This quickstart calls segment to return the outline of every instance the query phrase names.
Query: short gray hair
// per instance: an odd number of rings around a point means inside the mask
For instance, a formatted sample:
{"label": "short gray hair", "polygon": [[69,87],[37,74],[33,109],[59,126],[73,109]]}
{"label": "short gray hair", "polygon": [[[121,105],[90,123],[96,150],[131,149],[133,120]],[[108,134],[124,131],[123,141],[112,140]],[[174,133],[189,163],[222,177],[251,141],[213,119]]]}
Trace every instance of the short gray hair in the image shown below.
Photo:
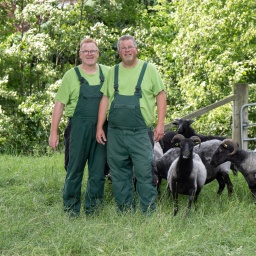
{"label": "short gray hair", "polygon": [[130,35],[125,35],[121,37],[120,37],[118,41],[117,46],[118,52],[120,49],[120,45],[121,41],[130,40],[132,40],[135,47],[137,48],[137,43],[134,37]]}

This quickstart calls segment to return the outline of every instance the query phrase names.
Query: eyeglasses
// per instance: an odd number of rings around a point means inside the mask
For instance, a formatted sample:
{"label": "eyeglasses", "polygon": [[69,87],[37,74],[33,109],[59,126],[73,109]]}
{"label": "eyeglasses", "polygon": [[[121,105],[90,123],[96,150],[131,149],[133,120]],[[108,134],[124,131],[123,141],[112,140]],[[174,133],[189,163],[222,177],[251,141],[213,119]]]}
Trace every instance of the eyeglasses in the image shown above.
{"label": "eyeglasses", "polygon": [[93,55],[97,53],[99,51],[97,50],[86,50],[82,51],[79,51],[87,55],[89,54]]}
{"label": "eyeglasses", "polygon": [[137,47],[133,46],[129,46],[127,47],[121,47],[120,50],[121,51],[131,50]]}

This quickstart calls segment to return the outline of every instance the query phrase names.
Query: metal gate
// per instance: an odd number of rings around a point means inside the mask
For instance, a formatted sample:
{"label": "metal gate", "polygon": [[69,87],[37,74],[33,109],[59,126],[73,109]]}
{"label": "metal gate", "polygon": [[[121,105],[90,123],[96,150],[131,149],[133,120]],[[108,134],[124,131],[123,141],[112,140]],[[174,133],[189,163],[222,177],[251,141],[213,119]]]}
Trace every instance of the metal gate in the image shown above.
{"label": "metal gate", "polygon": [[[256,103],[250,103],[242,106],[240,110],[240,117],[241,133],[241,149],[244,149],[244,142],[255,141],[256,141],[256,137],[250,138],[249,139],[247,135],[246,137],[244,131],[247,129],[247,130],[251,127],[256,127],[256,123],[249,123],[249,120],[248,122],[244,122],[243,110],[252,106],[256,106]],[[255,134],[254,135],[255,137]]]}

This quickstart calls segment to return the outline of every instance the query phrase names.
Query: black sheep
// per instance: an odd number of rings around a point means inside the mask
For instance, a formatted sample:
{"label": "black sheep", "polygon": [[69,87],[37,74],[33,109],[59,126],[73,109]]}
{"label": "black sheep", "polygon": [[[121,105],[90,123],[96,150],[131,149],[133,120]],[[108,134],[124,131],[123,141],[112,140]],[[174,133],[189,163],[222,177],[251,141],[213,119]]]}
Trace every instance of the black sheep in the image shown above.
{"label": "black sheep", "polygon": [[226,138],[224,137],[211,135],[207,135],[197,134],[193,128],[192,129],[191,124],[195,121],[191,119],[175,119],[172,123],[178,126],[177,129],[177,133],[182,134],[185,138],[189,138],[193,136],[198,136],[202,142],[210,140],[217,139],[222,141]]}
{"label": "black sheep", "polygon": [[168,184],[173,196],[174,202],[174,217],[178,211],[178,194],[189,195],[188,209],[190,210],[193,200],[196,205],[197,198],[200,192],[205,183],[206,179],[207,173],[206,169],[199,156],[193,152],[194,144],[200,142],[200,138],[196,136],[189,138],[191,139],[186,138],[182,135],[178,134],[173,138],[180,139],[180,154],[178,158],[174,160],[169,169],[167,179]]}

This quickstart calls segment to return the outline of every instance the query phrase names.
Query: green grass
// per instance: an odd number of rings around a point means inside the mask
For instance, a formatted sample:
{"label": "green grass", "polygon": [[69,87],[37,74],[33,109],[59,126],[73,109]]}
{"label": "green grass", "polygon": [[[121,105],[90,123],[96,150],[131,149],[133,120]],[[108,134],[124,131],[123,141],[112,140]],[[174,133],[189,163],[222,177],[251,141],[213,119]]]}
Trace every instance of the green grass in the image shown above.
{"label": "green grass", "polygon": [[[70,219],[62,212],[62,190],[65,174],[62,154],[52,154],[54,155],[37,158],[33,157],[23,157],[4,155],[0,155],[0,255],[73,255],[125,255],[158,256],[167,255],[188,256],[209,255],[213,256],[230,255],[255,255],[256,241],[256,234],[255,230],[256,222],[255,205],[250,192],[241,174],[237,176],[230,174],[234,187],[234,192],[230,200],[227,195],[227,189],[221,196],[217,197],[217,182],[212,182],[204,187],[199,197],[197,212],[193,207],[190,216],[186,218],[186,209],[188,200],[187,196],[179,196],[179,211],[176,217],[173,217],[173,208],[172,199],[166,194],[166,182],[163,182],[157,204],[157,211],[151,216],[144,216],[138,210],[135,214],[117,215],[116,206],[111,193],[111,184],[106,180],[105,193],[105,205],[99,215],[88,218],[83,213],[79,218]],[[85,176],[83,187],[84,194],[86,180]]]}

